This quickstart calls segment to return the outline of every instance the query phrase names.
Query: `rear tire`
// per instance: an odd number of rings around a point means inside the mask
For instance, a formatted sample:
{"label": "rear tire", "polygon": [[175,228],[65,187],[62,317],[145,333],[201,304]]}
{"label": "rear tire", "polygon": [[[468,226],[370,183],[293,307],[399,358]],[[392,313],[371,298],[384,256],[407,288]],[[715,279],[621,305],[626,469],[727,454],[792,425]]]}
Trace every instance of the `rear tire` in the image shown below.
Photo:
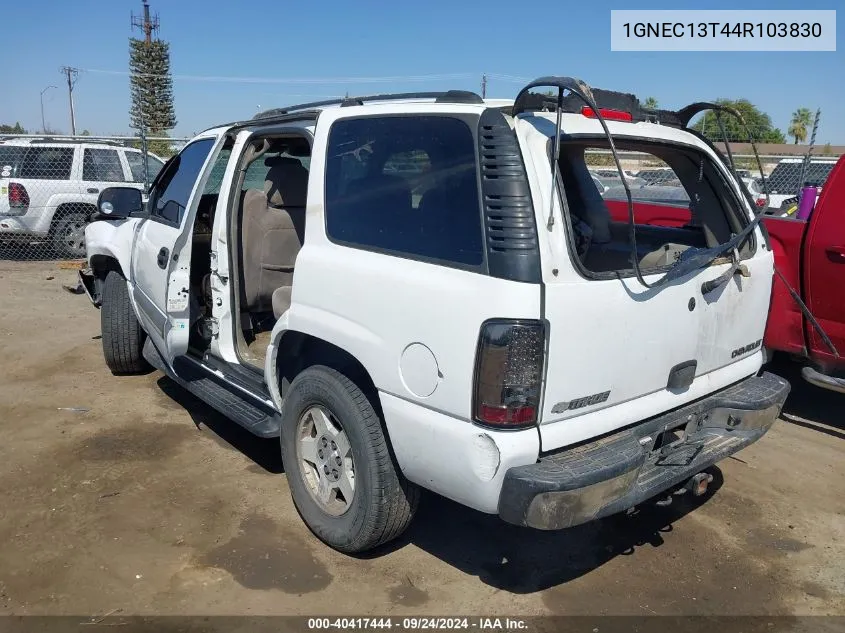
{"label": "rear tire", "polygon": [[133,374],[148,371],[150,366],[142,355],[146,334],[137,319],[130,301],[126,280],[116,271],[109,271],[103,284],[101,314],[102,345],[105,362],[113,374]]}
{"label": "rear tire", "polygon": [[54,221],[51,233],[51,240],[53,249],[58,256],[71,259],[81,259],[86,257],[85,238],[85,227],[88,222],[88,214],[80,210],[72,210],[64,213]]}
{"label": "rear tire", "polygon": [[[393,461],[381,421],[369,399],[354,382],[340,372],[325,366],[315,365],[304,370],[293,380],[284,401],[281,431],[281,446],[283,461],[294,503],[305,523],[317,537],[336,550],[347,553],[364,552],[400,536],[411,522],[419,501],[420,489],[404,478]],[[319,458],[313,452],[310,464],[304,456],[309,452],[302,444],[312,438],[318,447],[323,436],[329,441]],[[338,471],[353,473],[347,480],[355,483],[350,499],[346,499],[338,481]],[[334,488],[326,502],[320,500],[320,484]],[[316,411],[325,413],[326,417],[319,425],[308,419]],[[337,470],[326,471],[328,484],[320,479],[324,468],[333,469],[336,462]],[[329,433],[321,432],[317,427],[324,427],[328,419]]]}

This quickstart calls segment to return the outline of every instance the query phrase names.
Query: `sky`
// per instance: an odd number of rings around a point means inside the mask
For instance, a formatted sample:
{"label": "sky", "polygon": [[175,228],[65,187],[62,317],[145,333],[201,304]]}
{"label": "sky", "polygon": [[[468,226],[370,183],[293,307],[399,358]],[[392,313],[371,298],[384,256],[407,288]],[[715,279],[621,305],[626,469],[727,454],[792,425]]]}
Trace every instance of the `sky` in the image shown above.
{"label": "sky", "polygon": [[[786,132],[792,111],[799,107],[822,110],[817,143],[845,144],[845,45],[840,24],[836,52],[610,52],[610,9],[842,9],[841,0],[746,0],[738,7],[736,0],[700,2],[648,0],[641,5],[622,2],[537,0],[527,3],[500,0],[350,1],[295,2],[272,0],[151,0],[152,11],[160,17],[159,37],[170,42],[177,126],[170,135],[187,136],[218,123],[247,118],[262,109],[338,95],[450,89],[480,90],[481,74],[488,73],[488,97],[513,98],[522,80],[550,74],[580,77],[592,86],[657,97],[661,108],[677,108],[692,102],[720,98],[746,98],[770,115],[776,127]],[[47,125],[64,133],[70,132],[67,86],[58,68],[67,64],[81,69],[74,91],[77,132],[87,129],[94,134],[129,134],[128,39],[132,35],[129,12],[142,13],[141,0],[0,0],[1,49],[5,60],[0,66],[0,123],[19,122],[30,130],[41,129],[40,92],[44,91],[44,112]]]}

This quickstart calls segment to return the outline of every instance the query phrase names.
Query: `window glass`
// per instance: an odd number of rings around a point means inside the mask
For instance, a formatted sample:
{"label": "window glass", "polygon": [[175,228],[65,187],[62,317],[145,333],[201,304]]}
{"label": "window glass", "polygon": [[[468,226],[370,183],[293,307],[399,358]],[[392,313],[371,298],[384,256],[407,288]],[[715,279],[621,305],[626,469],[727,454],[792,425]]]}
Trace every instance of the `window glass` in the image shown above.
{"label": "window glass", "polygon": [[204,189],[203,194],[219,194],[220,192],[225,170],[231,154],[231,149],[225,148],[220,151],[213,165]]}
{"label": "window glass", "polygon": [[91,149],[85,148],[83,155],[83,181],[121,182],[125,181],[123,170],[116,150],[106,149]]}
{"label": "window glass", "polygon": [[483,261],[483,249],[474,137],[468,125],[457,118],[439,116],[373,117],[337,121],[329,134],[326,179],[326,202],[327,232],[331,238],[361,247],[468,265],[480,265]]}
{"label": "window glass", "polygon": [[24,154],[26,148],[21,146],[4,146],[0,145],[0,178],[16,177],[20,161]]}
{"label": "window glass", "polygon": [[74,149],[69,147],[31,147],[25,154],[18,177],[23,178],[55,180],[70,180]]}
{"label": "window glass", "polygon": [[[144,171],[143,160],[141,152],[133,151],[126,151],[126,157],[129,164],[132,178],[132,182],[136,182],[140,183],[144,182]],[[148,173],[148,178],[151,183],[163,166],[163,162],[156,158],[148,155],[147,157]]]}
{"label": "window glass", "polygon": [[214,139],[202,139],[187,146],[170,164],[160,180],[156,183],[156,188],[150,201],[150,217],[157,217],[174,224],[180,223],[192,191],[200,173],[204,163],[214,144]]}
{"label": "window glass", "polygon": [[307,171],[310,167],[310,156],[293,156],[285,152],[274,152],[270,151],[265,154],[261,158],[250,163],[246,172],[243,185],[243,190],[252,189],[263,190],[265,180],[271,164],[273,164],[277,158],[287,158],[299,161]]}

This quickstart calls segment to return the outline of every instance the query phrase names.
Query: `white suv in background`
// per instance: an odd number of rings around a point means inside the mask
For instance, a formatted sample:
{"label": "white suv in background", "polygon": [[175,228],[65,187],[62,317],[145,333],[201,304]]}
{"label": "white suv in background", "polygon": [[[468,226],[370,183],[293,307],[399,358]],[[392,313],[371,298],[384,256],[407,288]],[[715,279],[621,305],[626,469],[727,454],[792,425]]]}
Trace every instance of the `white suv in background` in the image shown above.
{"label": "white suv in background", "polygon": [[[0,140],[0,242],[20,242],[47,241],[54,254],[63,257],[85,257],[84,228],[95,209],[98,194],[107,187],[119,184],[144,187],[144,158],[139,150],[104,141],[81,141],[44,139]],[[154,178],[165,162],[158,157],[148,154],[148,179]]]}

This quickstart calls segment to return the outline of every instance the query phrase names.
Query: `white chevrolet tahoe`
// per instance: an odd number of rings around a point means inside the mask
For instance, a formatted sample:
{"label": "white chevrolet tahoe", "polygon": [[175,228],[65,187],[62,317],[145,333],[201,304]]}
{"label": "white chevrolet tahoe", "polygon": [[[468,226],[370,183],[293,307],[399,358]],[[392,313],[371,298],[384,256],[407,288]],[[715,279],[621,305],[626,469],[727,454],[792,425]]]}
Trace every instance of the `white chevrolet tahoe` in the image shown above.
{"label": "white chevrolet tahoe", "polygon": [[[557,530],[631,508],[658,495],[705,493],[711,465],[762,437],[776,419],[789,389],[786,381],[761,371],[763,335],[772,285],[774,255],[733,170],[712,145],[685,127],[701,103],[676,113],[642,114],[634,96],[591,89],[577,80],[551,76],[529,84],[510,105],[489,103],[468,92],[384,95],[273,110],[201,133],[161,169],[145,206],[137,189],[110,188],[99,195],[100,218],[85,229],[89,266],[80,279],[101,312],[104,356],[113,373],[158,369],[239,424],[261,437],[278,437],[293,500],[307,525],[321,540],[346,553],[367,550],[398,536],[410,524],[422,487],[514,524]],[[610,150],[621,173],[617,150],[646,152],[673,169],[684,188],[692,222],[681,228],[636,222],[637,202],[603,201],[584,158],[593,149]],[[534,92],[536,86],[552,86],[558,99]]]}

